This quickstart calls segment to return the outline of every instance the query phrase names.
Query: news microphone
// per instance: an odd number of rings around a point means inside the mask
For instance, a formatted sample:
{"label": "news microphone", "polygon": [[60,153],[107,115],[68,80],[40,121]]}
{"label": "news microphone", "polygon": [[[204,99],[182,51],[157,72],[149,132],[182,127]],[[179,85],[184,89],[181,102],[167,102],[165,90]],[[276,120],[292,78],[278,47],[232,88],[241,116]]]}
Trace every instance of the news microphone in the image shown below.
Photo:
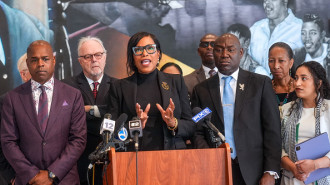
{"label": "news microphone", "polygon": [[111,114],[107,113],[104,115],[104,119],[101,125],[100,132],[101,135],[103,135],[103,141],[106,145],[109,142],[112,135],[114,131],[115,125],[115,121],[111,120]]}
{"label": "news microphone", "polygon": [[129,127],[130,135],[133,139],[134,138],[135,144],[135,148],[137,151],[139,146],[138,139],[138,138],[143,136],[142,129],[142,124],[140,119],[136,117],[135,117],[130,121],[129,122]]}
{"label": "news microphone", "polygon": [[119,132],[122,128],[124,128],[125,123],[128,117],[126,113],[122,113],[119,117],[115,122],[115,124],[114,135],[112,136],[117,136]]}
{"label": "news microphone", "polygon": [[194,107],[192,111],[195,116],[192,119],[195,123],[204,122],[206,127],[210,129],[215,132],[219,136],[222,143],[225,143],[226,141],[225,137],[224,136],[211,122],[211,118],[212,112],[208,107],[203,110],[199,107]]}
{"label": "news microphone", "polygon": [[[112,147],[116,148],[116,146],[114,145],[119,144],[119,145],[123,142],[116,139],[115,140],[115,135],[117,135],[119,131],[121,127],[123,127],[127,119],[128,115],[124,113],[123,112],[115,122],[115,128],[111,138],[110,138],[109,142],[104,144],[103,148],[97,153],[102,154],[108,151],[109,151],[110,147]],[[117,131],[117,134],[116,133]]]}

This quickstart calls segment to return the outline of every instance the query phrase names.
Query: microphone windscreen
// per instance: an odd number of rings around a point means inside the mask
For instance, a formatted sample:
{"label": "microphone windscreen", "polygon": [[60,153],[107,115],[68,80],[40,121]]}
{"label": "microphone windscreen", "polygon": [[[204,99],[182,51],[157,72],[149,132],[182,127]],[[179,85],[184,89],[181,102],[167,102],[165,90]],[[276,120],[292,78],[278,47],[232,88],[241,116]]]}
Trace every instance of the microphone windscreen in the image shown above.
{"label": "microphone windscreen", "polygon": [[115,122],[115,128],[114,132],[116,136],[117,135],[119,131],[123,126],[124,128],[124,125],[128,117],[126,113],[122,113],[119,117]]}
{"label": "microphone windscreen", "polygon": [[109,119],[110,120],[112,116],[111,115],[110,113],[106,113],[104,116],[105,119]]}
{"label": "microphone windscreen", "polygon": [[193,115],[195,115],[201,112],[203,110],[199,107],[194,107],[192,110]]}

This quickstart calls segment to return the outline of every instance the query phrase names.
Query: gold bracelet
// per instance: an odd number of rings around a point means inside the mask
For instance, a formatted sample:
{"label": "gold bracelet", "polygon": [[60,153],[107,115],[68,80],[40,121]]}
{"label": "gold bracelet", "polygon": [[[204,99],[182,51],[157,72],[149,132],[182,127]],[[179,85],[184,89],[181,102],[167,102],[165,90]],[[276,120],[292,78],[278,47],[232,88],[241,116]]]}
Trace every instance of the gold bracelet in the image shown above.
{"label": "gold bracelet", "polygon": [[168,126],[168,129],[172,131],[177,129],[178,125],[178,122],[176,118],[174,118],[175,120],[175,126],[173,127]]}

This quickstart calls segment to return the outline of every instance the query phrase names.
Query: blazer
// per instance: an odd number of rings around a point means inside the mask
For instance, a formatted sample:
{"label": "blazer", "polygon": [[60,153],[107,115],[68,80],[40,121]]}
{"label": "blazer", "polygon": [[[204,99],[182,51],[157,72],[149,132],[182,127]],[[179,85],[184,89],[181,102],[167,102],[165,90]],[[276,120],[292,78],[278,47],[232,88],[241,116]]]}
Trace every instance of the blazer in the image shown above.
{"label": "blazer", "polygon": [[[279,175],[281,155],[280,117],[275,95],[273,91],[271,81],[268,77],[250,72],[240,69],[239,71],[236,92],[233,129],[238,161],[242,175],[247,185],[253,185],[257,184],[265,171],[276,171]],[[194,89],[192,99],[192,107],[199,107],[203,108],[208,107],[212,110],[212,114],[211,121],[219,130],[224,135],[223,109],[221,105],[219,76],[218,74],[200,83]],[[197,148],[209,148],[211,143],[207,143],[207,130],[200,126],[198,126],[194,137]]]}
{"label": "blazer", "polygon": [[41,170],[48,170],[53,172],[59,179],[61,185],[66,185],[79,184],[79,180],[76,163],[85,147],[86,141],[86,121],[83,104],[83,100],[80,92],[74,88],[54,79],[54,85],[53,96],[47,125],[45,133],[42,133],[37,120],[37,115],[33,100],[31,86],[31,80],[9,92],[5,98],[3,105],[1,135],[2,146],[5,156],[16,172],[16,185],[25,185]]}
{"label": "blazer", "polygon": [[94,99],[93,93],[83,72],[82,72],[77,75],[77,76],[67,79],[63,80],[63,82],[68,84],[73,87],[74,87],[80,91],[82,95],[84,103],[84,105],[96,105],[98,108],[100,112],[101,118],[96,117],[92,115],[88,112],[86,114],[87,126],[87,130],[88,134],[91,134],[96,136],[100,136],[100,127],[102,120],[103,122],[103,117],[108,111],[108,104],[109,94],[110,84],[116,80],[116,79],[105,74],[104,75],[100,84],[99,83],[99,87],[96,99]]}
{"label": "blazer", "polygon": [[198,69],[197,69],[191,73],[185,76],[184,75],[184,80],[187,87],[190,98],[191,98],[193,90],[194,87],[199,83],[205,80],[206,80],[206,78],[204,70],[202,66]]}
{"label": "blazer", "polygon": [[[2,150],[2,148],[0,145],[0,184],[5,184],[5,185],[9,184],[11,180],[15,177],[15,172],[14,170],[9,163],[5,157]],[[1,113],[3,101],[6,94],[0,96],[0,123],[1,121]]]}
{"label": "blazer", "polygon": [[[177,75],[162,73],[164,72],[157,71],[159,85],[163,104],[161,105],[164,109],[168,107],[170,99],[171,97],[175,105],[174,115],[178,122],[178,128],[175,134],[167,128],[166,124],[163,124],[164,142],[164,150],[173,149],[181,149],[186,148],[184,138],[188,138],[193,136],[195,130],[195,126],[191,119],[192,116],[188,94],[185,84],[181,75]],[[122,113],[126,113],[128,116],[128,120],[131,120],[132,118],[137,116],[135,108],[136,103],[137,83],[137,75],[133,74],[132,76],[114,82],[113,88],[110,89],[110,112],[114,118],[118,118]],[[128,128],[128,125],[125,126]]]}
{"label": "blazer", "polygon": [[[96,105],[100,112],[101,117],[96,117],[88,112],[86,112],[87,134],[87,142],[85,150],[81,156],[78,161],[78,170],[81,184],[82,183],[88,180],[86,178],[88,166],[90,164],[90,160],[88,158],[89,154],[93,152],[96,148],[98,144],[103,140],[100,134],[100,127],[103,120],[104,115],[108,110],[108,103],[110,84],[112,82],[116,79],[108,76],[109,75],[104,74],[101,82],[99,85],[98,91],[96,99],[95,99],[89,84],[83,72],[78,74],[78,75],[68,79],[62,81],[77,89],[81,92],[83,99],[85,105]],[[95,174],[95,184],[102,183],[102,165],[99,165],[97,170]]]}

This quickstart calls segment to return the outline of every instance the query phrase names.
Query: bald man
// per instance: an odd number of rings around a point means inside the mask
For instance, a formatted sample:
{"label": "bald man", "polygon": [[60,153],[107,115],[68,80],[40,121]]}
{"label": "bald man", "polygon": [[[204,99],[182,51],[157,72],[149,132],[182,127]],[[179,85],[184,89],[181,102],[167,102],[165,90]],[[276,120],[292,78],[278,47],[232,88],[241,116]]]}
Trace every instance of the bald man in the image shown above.
{"label": "bald man", "polygon": [[41,184],[46,185],[54,184],[69,185],[74,185],[79,184],[79,178],[77,168],[77,161],[85,148],[86,140],[86,121],[83,100],[80,92],[76,89],[54,79],[55,59],[52,48],[48,42],[40,40],[31,43],[27,50],[27,55],[26,64],[33,79],[9,92],[4,99],[2,115],[1,137],[3,152],[16,173],[15,185],[22,185],[30,184],[37,185]]}
{"label": "bald man", "polygon": [[216,40],[217,36],[214,34],[209,33],[205,35],[204,35],[200,40],[199,46],[197,50],[198,53],[201,58],[202,62],[202,64],[200,68],[185,76],[184,75],[184,80],[186,85],[188,89],[189,96],[191,97],[194,86],[208,78],[213,75],[217,73],[218,70],[214,62],[213,51],[214,41]]}
{"label": "bald man", "polygon": [[[226,138],[231,147],[233,152],[231,153],[232,163],[233,185],[254,185],[258,184],[263,185],[274,185],[275,180],[278,176],[280,168],[281,150],[280,121],[279,112],[275,95],[273,91],[271,81],[268,77],[250,72],[239,68],[240,61],[243,54],[243,50],[237,37],[232,34],[225,34],[216,39],[214,47],[214,54],[215,64],[219,71],[216,75],[195,86],[192,97],[192,107],[199,107],[203,108],[208,107],[212,110],[212,114],[211,121]],[[213,143],[211,143],[204,127],[198,125],[196,130],[195,141],[197,148],[206,148],[213,147]]]}

